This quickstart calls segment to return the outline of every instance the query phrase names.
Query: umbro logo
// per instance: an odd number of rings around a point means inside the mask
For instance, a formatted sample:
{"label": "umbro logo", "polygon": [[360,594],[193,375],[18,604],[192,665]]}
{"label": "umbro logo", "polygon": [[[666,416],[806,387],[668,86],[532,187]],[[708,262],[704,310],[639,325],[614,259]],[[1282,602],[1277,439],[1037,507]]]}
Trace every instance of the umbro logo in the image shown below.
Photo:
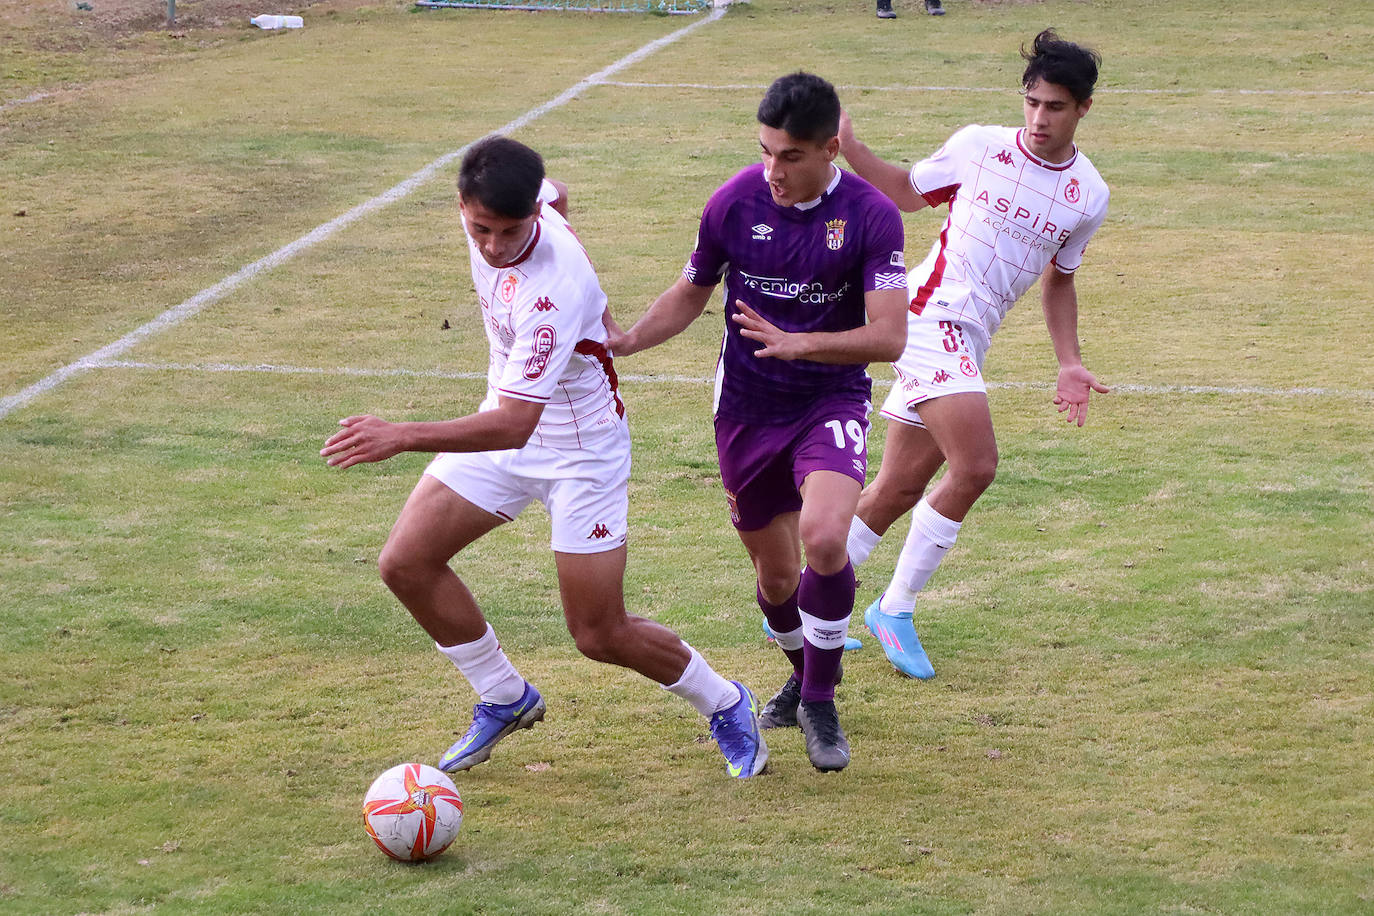
{"label": "umbro logo", "polygon": [[946,370],[942,369],[936,372],[932,379],[932,384],[943,384],[952,380],[952,376]]}
{"label": "umbro logo", "polygon": [[611,536],[610,530],[602,523],[598,523],[593,529],[589,536],[598,539],[603,539]]}
{"label": "umbro logo", "polygon": [[1006,165],[1013,165],[1015,160],[1009,151],[1005,150],[1001,150],[994,158],[998,161]]}
{"label": "umbro logo", "polygon": [[536,311],[544,312],[552,310],[557,310],[557,308],[550,298],[546,297],[540,297],[533,307]]}
{"label": "umbro logo", "polygon": [[771,240],[771,235],[775,229],[764,223],[759,223],[751,227],[751,231],[755,234],[751,237],[755,240]]}

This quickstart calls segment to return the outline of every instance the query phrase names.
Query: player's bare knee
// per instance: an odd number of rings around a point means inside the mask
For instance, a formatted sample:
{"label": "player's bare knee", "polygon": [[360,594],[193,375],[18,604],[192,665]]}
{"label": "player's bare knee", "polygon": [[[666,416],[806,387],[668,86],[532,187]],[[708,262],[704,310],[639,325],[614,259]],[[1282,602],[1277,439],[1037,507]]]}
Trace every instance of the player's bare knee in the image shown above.
{"label": "player's bare knee", "polygon": [[382,550],[378,560],[378,570],[383,581],[391,591],[399,596],[418,588],[423,588],[436,571],[432,566],[422,559],[398,549],[393,549],[389,545]]}
{"label": "player's bare knee", "polygon": [[980,494],[987,490],[995,479],[998,463],[998,454],[994,451],[984,455],[978,455],[960,462],[957,467],[951,463],[950,473],[954,475],[963,489],[971,493]]}
{"label": "player's bare knee", "polygon": [[841,570],[848,561],[848,529],[835,525],[818,525],[811,526],[804,525],[801,533],[807,566],[818,573],[829,575]]}
{"label": "player's bare knee", "polygon": [[767,601],[774,604],[780,604],[786,601],[797,588],[800,576],[800,567],[781,569],[764,569],[756,565],[756,572],[759,589]]}
{"label": "player's bare knee", "polygon": [[382,551],[378,558],[378,569],[381,579],[393,592],[403,590],[415,581],[414,563],[400,551],[391,549],[389,544]]}
{"label": "player's bare knee", "polygon": [[579,652],[584,656],[594,661],[613,664],[619,662],[619,642],[616,637],[617,628],[613,626],[578,623],[569,623],[569,631]]}

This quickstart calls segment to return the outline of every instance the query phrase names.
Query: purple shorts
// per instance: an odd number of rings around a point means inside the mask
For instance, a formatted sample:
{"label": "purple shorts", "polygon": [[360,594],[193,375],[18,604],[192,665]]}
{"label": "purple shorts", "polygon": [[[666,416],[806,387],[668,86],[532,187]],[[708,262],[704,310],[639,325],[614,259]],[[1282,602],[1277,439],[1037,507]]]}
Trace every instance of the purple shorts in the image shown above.
{"label": "purple shorts", "polygon": [[820,401],[812,410],[794,422],[776,425],[737,423],[717,416],[714,423],[721,476],[734,527],[745,532],[766,527],[777,515],[802,509],[800,488],[806,477],[814,471],[829,470],[849,476],[863,485],[866,481],[868,415],[872,405],[866,400],[848,396]]}

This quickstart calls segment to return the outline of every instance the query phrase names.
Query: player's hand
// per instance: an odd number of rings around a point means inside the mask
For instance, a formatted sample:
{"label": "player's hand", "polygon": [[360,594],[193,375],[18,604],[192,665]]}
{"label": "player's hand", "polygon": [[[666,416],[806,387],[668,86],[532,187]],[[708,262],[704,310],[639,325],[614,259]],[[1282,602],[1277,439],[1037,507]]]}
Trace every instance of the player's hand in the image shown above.
{"label": "player's hand", "polygon": [[1053,401],[1060,413],[1066,413],[1065,421],[1074,422],[1081,427],[1086,421],[1090,395],[1092,391],[1105,394],[1111,391],[1109,387],[1099,382],[1093,374],[1081,365],[1062,366],[1058,374],[1056,394]]}
{"label": "player's hand", "polygon": [[405,450],[396,425],[369,415],[348,417],[338,422],[344,428],[329,438],[320,453],[329,466],[343,469],[359,463],[383,461]]}
{"label": "player's hand", "polygon": [[608,337],[605,346],[612,356],[621,356],[628,355],[633,352],[628,335],[612,316],[608,308],[603,313],[602,322],[608,333]]}
{"label": "player's hand", "polygon": [[759,342],[764,346],[754,352],[754,357],[770,357],[785,360],[794,360],[802,355],[798,341],[799,335],[783,331],[765,319],[741,300],[736,300],[737,312],[731,317],[741,328],[740,332],[743,337]]}

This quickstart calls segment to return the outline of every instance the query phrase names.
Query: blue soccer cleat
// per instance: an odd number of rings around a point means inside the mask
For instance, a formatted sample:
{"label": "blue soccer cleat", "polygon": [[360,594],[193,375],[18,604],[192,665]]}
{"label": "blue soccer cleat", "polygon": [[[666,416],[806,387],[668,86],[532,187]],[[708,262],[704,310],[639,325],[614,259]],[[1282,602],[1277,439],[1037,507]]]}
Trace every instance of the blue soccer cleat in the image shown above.
{"label": "blue soccer cleat", "polygon": [[439,762],[439,769],[445,772],[466,770],[489,759],[493,747],[502,739],[515,730],[532,727],[534,723],[543,720],[546,706],[539,692],[526,681],[521,699],[509,704],[479,703],[474,706],[472,723],[464,736],[447,750]]}
{"label": "blue soccer cleat", "polygon": [[711,732],[727,762],[727,770],[732,777],[742,779],[759,774],[765,769],[768,758],[768,750],[761,734],[757,701],[750,690],[738,682],[732,682],[740,694],[740,700],[733,705],[710,715],[710,726]]}
{"label": "blue soccer cleat", "polygon": [[[844,650],[849,651],[861,649],[863,644],[859,639],[847,636],[845,641]],[[762,622],[762,627],[765,637],[771,641],[775,641],[775,635],[765,618]]]}
{"label": "blue soccer cleat", "polygon": [[897,670],[910,677],[929,680],[935,676],[933,667],[915,631],[911,613],[896,615],[884,613],[880,608],[881,596],[865,610],[864,623],[880,642],[889,660]]}

